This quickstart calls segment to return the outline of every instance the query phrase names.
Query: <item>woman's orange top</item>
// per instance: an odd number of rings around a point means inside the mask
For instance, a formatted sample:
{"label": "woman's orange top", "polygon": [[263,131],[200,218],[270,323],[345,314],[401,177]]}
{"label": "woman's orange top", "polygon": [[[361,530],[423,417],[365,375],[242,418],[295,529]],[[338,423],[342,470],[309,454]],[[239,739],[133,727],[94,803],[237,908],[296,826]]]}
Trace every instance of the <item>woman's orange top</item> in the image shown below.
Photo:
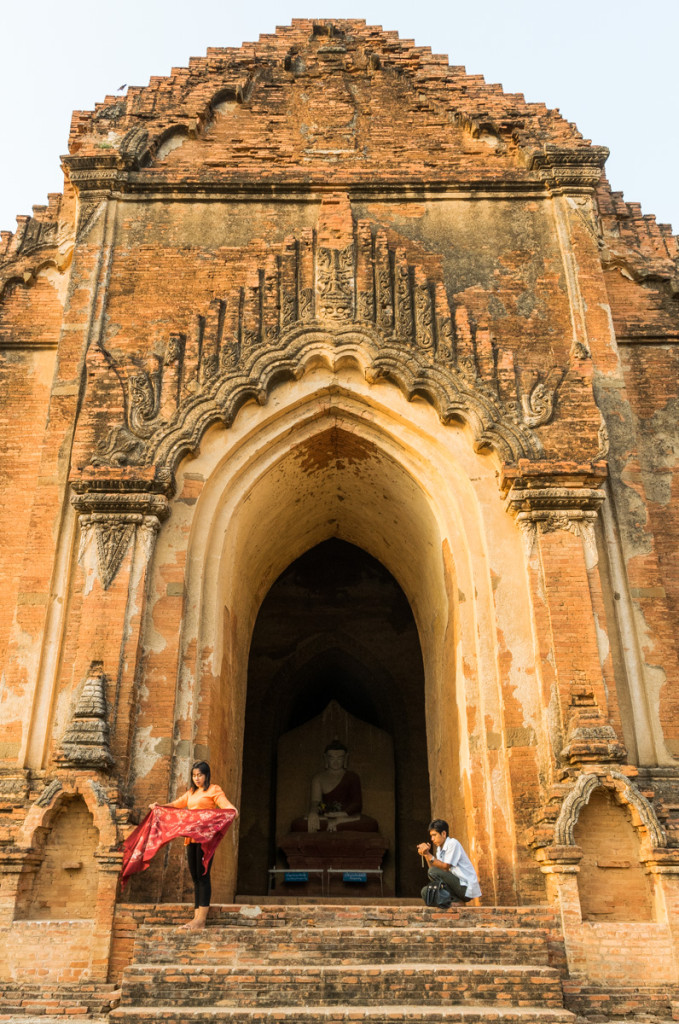
{"label": "woman's orange top", "polygon": [[211,784],[206,791],[201,788],[194,791],[189,790],[168,805],[173,807],[182,808],[208,810],[217,808],[228,809],[233,807],[218,784]]}
{"label": "woman's orange top", "polygon": [[[211,810],[216,808],[227,809],[234,808],[218,784],[211,784],[206,791],[202,788],[193,791],[189,790],[168,805],[173,807],[190,809]],[[185,846],[193,843],[191,839],[185,838]]]}

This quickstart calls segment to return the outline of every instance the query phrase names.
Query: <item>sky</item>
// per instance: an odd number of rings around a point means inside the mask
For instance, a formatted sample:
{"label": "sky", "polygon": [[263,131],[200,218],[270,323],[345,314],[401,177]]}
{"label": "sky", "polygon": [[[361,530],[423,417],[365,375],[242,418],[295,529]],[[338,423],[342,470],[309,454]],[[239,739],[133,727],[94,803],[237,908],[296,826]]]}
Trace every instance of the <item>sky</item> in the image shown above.
{"label": "sky", "polygon": [[334,0],[280,0],[255,3],[175,0],[34,0],[30,3],[5,3],[0,21],[0,87],[3,98],[0,139],[0,228],[14,230],[16,214],[30,214],[33,204],[45,204],[47,193],[63,190],[59,156],[65,153],[72,109],[87,109],[125,85],[146,85],[151,75],[164,75],[213,46],[238,46],[299,17],[322,18],[358,17],[448,56],[450,62],[531,100],[559,109],[589,139],[612,150],[606,169],[613,188],[679,232],[679,215],[676,45],[679,37],[679,2],[667,0],[641,4],[636,0],[575,0],[549,4],[542,0],[452,0],[422,4],[397,0]]}

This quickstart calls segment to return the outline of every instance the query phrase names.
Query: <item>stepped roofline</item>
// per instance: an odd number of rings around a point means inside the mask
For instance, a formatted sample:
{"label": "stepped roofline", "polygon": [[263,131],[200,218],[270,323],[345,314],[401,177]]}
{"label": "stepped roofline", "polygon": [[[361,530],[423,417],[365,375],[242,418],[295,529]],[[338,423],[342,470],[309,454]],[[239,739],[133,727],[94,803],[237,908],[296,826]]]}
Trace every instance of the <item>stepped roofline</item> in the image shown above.
{"label": "stepped roofline", "polygon": [[245,103],[256,79],[275,67],[295,74],[295,64],[313,50],[320,51],[331,60],[344,54],[348,60],[361,61],[374,72],[406,77],[428,100],[443,106],[457,123],[466,123],[472,133],[488,130],[510,135],[537,160],[543,147],[558,147],[586,151],[594,149],[602,163],[608,151],[601,147],[593,147],[569,121],[542,103],[528,103],[522,94],[505,93],[500,85],[487,83],[481,75],[469,75],[464,67],[450,65],[447,57],[390,32],[359,19],[294,19],[291,24],[261,35],[256,43],[245,43],[239,47],[209,47],[205,56],[191,58],[186,67],[173,68],[168,76],[152,76],[145,87],[129,87],[125,96],[108,96],[91,111],[74,111],[68,147],[71,155],[101,154],[101,140],[114,126],[116,134],[141,128],[154,138],[176,125],[191,133],[199,132],[215,104],[227,94]]}

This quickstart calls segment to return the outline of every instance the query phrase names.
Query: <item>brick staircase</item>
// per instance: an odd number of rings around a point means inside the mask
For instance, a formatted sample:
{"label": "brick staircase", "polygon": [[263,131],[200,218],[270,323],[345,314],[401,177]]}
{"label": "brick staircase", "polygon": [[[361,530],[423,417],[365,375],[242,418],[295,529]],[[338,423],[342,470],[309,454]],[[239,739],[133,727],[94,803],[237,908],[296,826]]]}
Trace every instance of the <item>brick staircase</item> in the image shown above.
{"label": "brick staircase", "polygon": [[0,1022],[6,1021],[13,1022],[22,1017],[39,1017],[43,1018],[58,1017],[63,1020],[97,1016],[108,1013],[117,988],[116,984],[106,983],[84,982],[61,985],[24,980],[19,982],[0,981]]}
{"label": "brick staircase", "polygon": [[364,1022],[371,1024],[462,1022],[535,1022],[539,1024],[565,1024],[575,1019],[563,1006],[562,977],[565,966],[564,952],[553,914],[546,908],[459,907],[444,912],[402,903],[361,905],[343,904],[273,904],[214,907],[206,931],[191,933],[176,928],[187,916],[161,907],[137,932],[132,963],[123,972],[121,1005],[109,1015],[116,1024],[192,1024],[221,1020],[237,1024]]}

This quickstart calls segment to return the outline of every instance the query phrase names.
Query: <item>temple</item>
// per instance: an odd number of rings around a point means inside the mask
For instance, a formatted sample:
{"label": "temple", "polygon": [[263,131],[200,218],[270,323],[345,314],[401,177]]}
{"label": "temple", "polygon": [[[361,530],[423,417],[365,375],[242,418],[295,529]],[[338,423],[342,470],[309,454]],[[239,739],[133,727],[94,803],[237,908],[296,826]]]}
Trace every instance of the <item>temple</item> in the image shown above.
{"label": "temple", "polygon": [[[186,788],[192,761],[202,757],[241,814],[214,858],[214,929],[253,942],[257,923],[283,927],[307,975],[305,1005],[332,1005],[331,988],[313,989],[314,929],[337,928],[337,902],[354,929],[421,930],[432,920],[415,900],[424,879],[417,847],[432,816],[446,818],[477,867],[484,899],[437,925],[459,937],[473,920],[496,936],[526,926],[547,939],[537,960],[506,962],[507,982],[474,989],[477,1005],[542,1005],[556,1024],[590,1012],[679,1014],[679,250],[670,229],[612,191],[603,172],[608,150],[587,140],[556,111],[512,95],[396,34],[358,21],[297,21],[240,48],[220,49],[73,116],[62,193],[2,233],[0,245],[0,661],[0,1010],[108,1009],[123,982],[119,1020],[142,1022],[179,999],[168,980],[153,982],[190,947],[163,945],[192,889],[178,843],[120,893],[121,844],[153,801],[171,800]],[[347,748],[369,830],[307,830],[309,783],[336,738]],[[340,1005],[418,1004],[426,972],[388,984],[335,990]],[[316,893],[288,857],[327,839],[345,845],[315,855],[324,875]],[[473,996],[437,979],[426,1001],[449,1009]],[[340,965],[362,956],[356,936],[349,952],[319,943]],[[547,996],[519,978],[533,963]],[[240,976],[242,1021],[251,982]]]}

